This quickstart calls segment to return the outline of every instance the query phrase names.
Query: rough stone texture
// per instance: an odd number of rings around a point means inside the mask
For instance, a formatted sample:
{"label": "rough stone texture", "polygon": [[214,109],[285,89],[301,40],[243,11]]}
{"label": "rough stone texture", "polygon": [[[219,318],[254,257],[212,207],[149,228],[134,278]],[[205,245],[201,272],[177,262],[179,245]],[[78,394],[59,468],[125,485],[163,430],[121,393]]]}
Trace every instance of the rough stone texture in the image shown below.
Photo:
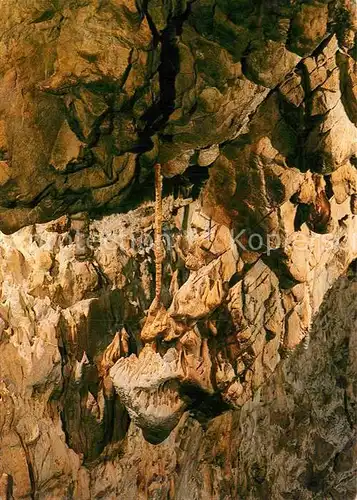
{"label": "rough stone texture", "polygon": [[[107,465],[100,465],[91,474],[94,495],[115,495],[127,498],[173,498],[183,500],[190,498],[242,498],[246,499],[275,498],[328,499],[342,498],[354,499],[356,494],[356,412],[357,396],[355,384],[357,367],[356,358],[357,282],[341,279],[328,294],[314,323],[309,347],[301,348],[280,366],[266,387],[256,393],[254,398],[239,411],[225,413],[204,427],[188,416],[183,416],[175,431],[165,443],[155,447],[144,441],[133,427],[129,430],[128,443],[124,457],[116,459]],[[141,474],[136,478],[139,461]]]}
{"label": "rough stone texture", "polygon": [[348,0],[333,2],[255,2],[222,0],[176,1],[166,3],[159,1],[138,2],[123,0],[72,2],[43,0],[6,1],[0,23],[0,198],[1,230],[8,233],[28,224],[50,220],[63,214],[126,207],[130,193],[140,190],[157,158],[165,163],[168,176],[183,172],[191,161],[207,167],[217,158],[213,147],[244,135],[244,126],[271,90],[280,88],[286,104],[280,104],[281,116],[273,115],[278,127],[286,123],[284,138],[289,144],[289,167],[308,168],[328,173],[347,162],[356,152],[355,107],[355,4]]}
{"label": "rough stone texture", "polygon": [[[0,394],[0,498],[77,499],[101,498],[150,499],[224,498],[355,499],[356,385],[356,267],[348,267],[357,256],[356,8],[352,2],[211,0],[164,1],[3,1],[0,23]],[[159,303],[155,296],[153,166],[160,160],[164,177],[164,255],[162,292]]]}
{"label": "rough stone texture", "polygon": [[[240,258],[228,227],[222,225],[211,227],[198,202],[182,199],[177,215],[172,215],[173,204],[181,201],[170,197],[164,201],[165,226],[170,229],[166,250],[164,287],[167,306],[149,329],[161,338],[155,352],[149,342],[136,358],[142,342],[141,322],[155,290],[151,273],[153,205],[149,203],[129,214],[111,216],[89,223],[89,244],[94,254],[90,260],[78,260],[76,239],[66,218],[44,225],[29,226],[9,236],[1,236],[1,409],[0,473],[12,476],[14,498],[96,498],[117,495],[132,498],[185,498],[187,486],[200,498],[219,498],[221,487],[230,496],[243,489],[251,499],[262,480],[254,481],[253,469],[266,471],[267,461],[258,466],[260,439],[240,465],[224,465],[228,453],[228,462],[242,457],[248,422],[265,412],[266,418],[274,418],[264,403],[261,411],[254,406],[266,392],[266,402],[273,399],[271,391],[286,392],[297,403],[280,402],[287,414],[284,428],[297,433],[296,442],[311,458],[311,470],[294,460],[295,454],[269,432],[269,454],[291,453],[291,473],[305,498],[325,481],[318,470],[345,447],[354,435],[350,427],[336,423],[340,438],[329,436],[329,423],[313,424],[311,442],[304,435],[311,410],[301,407],[304,440],[295,426],[299,404],[315,404],[326,419],[325,399],[317,379],[312,403],[302,402],[305,378],[318,373],[321,380],[338,378],[340,384],[353,384],[353,344],[356,331],[355,282],[341,281],[324,310],[333,304],[336,309],[310,327],[313,315],[320,310],[325,292],[357,254],[355,244],[356,220],[348,217],[333,237],[306,231],[295,262],[293,251],[291,265],[305,270],[304,279],[281,288],[280,276],[260,258],[245,271],[239,264]],[[210,463],[211,439],[223,446],[216,479],[208,465],[198,476],[190,476],[197,467],[194,462],[200,454]],[[346,370],[342,355],[325,351],[346,341],[351,328],[351,374],[335,375],[333,369]],[[279,457],[262,492],[283,491],[290,487],[286,481],[275,485],[274,475],[283,473]],[[329,384],[325,391],[331,399],[331,418],[345,418],[336,407],[344,401],[341,388],[335,394]],[[324,455],[326,446],[331,451],[325,462],[314,458],[312,449],[314,441]],[[279,365],[280,361],[303,341],[308,349]],[[165,442],[152,450],[145,444],[134,422],[142,428],[146,440],[155,443]],[[185,210],[188,214],[188,233],[181,230]],[[228,413],[206,426],[212,417],[229,409]],[[331,476],[331,488],[342,488],[335,476]],[[346,388],[349,404],[353,404],[352,388]],[[309,335],[316,350],[311,350],[307,343]],[[227,450],[230,442],[237,442],[237,448]],[[348,478],[352,466],[340,476]],[[230,279],[241,269],[235,283]],[[281,408],[273,411],[283,419]],[[207,271],[214,281],[206,282]],[[229,408],[243,408],[237,414]],[[253,464],[242,469],[245,460]],[[320,478],[316,486],[314,473]],[[245,418],[240,426],[236,419]],[[173,468],[176,472],[168,483]]]}

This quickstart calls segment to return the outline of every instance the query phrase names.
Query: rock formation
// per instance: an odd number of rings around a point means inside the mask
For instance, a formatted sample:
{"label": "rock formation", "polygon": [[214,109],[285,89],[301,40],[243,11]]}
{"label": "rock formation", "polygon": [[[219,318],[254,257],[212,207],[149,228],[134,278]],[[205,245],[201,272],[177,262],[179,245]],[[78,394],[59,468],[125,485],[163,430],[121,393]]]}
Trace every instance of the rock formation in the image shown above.
{"label": "rock formation", "polygon": [[357,231],[357,13],[353,2],[279,0],[254,2],[244,0],[144,1],[7,0],[0,25],[0,498],[73,499],[109,498],[156,499],[355,498],[357,290],[356,285]]}

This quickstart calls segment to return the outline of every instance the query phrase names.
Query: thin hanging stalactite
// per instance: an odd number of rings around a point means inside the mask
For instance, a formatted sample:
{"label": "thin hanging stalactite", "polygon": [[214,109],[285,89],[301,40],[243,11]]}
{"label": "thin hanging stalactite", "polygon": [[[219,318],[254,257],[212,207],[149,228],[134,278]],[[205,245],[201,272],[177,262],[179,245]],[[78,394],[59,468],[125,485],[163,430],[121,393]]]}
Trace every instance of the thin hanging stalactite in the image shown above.
{"label": "thin hanging stalactite", "polygon": [[154,250],[155,256],[156,279],[155,286],[155,298],[157,302],[160,302],[161,291],[162,285],[162,267],[163,259],[162,236],[162,185],[161,164],[157,163],[155,166],[155,228],[154,226],[155,234]]}
{"label": "thin hanging stalactite", "polygon": [[150,306],[146,320],[141,333],[141,338],[146,344],[148,341],[155,350],[155,341],[157,334],[155,328],[152,328],[153,323],[158,315],[162,314],[164,308],[161,301],[162,279],[163,252],[162,237],[162,221],[163,217],[162,210],[162,181],[161,166],[158,162],[154,167],[155,173],[155,212],[154,235],[154,243],[155,265],[156,274],[155,279],[155,296]]}

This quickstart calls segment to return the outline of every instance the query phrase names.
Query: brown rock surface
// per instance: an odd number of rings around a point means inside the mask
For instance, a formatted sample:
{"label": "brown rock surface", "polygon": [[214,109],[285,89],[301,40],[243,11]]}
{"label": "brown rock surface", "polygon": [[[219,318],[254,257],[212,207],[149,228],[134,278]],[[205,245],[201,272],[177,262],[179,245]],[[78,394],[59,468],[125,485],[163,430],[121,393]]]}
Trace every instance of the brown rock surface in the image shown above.
{"label": "brown rock surface", "polygon": [[[348,40],[356,27],[352,2],[275,3],[263,2],[261,6],[242,1],[236,2],[208,0],[196,2],[174,2],[167,4],[151,0],[146,4],[122,1],[109,1],[100,5],[93,1],[68,3],[8,1],[1,22],[0,70],[2,77],[0,88],[0,197],[1,230],[11,232],[27,224],[49,220],[66,213],[123,207],[130,192],[144,182],[157,157],[166,164],[168,176],[183,172],[191,161],[205,166],[211,164],[217,157],[211,148],[236,138],[270,91],[281,84],[281,95],[298,110],[286,110],[286,139],[302,151],[289,151],[289,166],[305,167],[331,172],[355,154],[355,107],[354,48]],[[133,155],[135,170],[129,165],[116,169],[125,153]],[[305,70],[312,76],[300,79]],[[301,56],[307,58],[298,65]]]}
{"label": "brown rock surface", "polygon": [[[356,286],[357,229],[356,8],[352,1],[248,1],[244,0],[148,1],[121,0],[95,1],[9,0],[2,5],[0,27],[0,499],[194,499],[355,499],[357,291]],[[155,218],[153,167],[159,160],[163,176],[163,256],[161,294],[155,294]]]}

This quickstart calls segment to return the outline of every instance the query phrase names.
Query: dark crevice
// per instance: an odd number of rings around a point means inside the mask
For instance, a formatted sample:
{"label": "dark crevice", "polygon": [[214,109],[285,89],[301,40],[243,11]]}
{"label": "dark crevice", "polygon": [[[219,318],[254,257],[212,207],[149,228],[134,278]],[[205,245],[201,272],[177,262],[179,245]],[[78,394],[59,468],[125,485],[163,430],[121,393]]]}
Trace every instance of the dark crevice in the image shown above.
{"label": "dark crevice", "polygon": [[53,181],[51,184],[47,185],[45,189],[38,194],[31,202],[25,203],[17,203],[16,206],[21,207],[19,206],[26,208],[35,208],[44,198],[49,197],[56,197],[55,194],[56,190]]}
{"label": "dark crevice", "polygon": [[114,432],[115,418],[115,398],[107,399],[106,397],[104,407],[103,426],[104,428],[103,441],[100,448],[104,449],[104,447],[112,441],[113,436]]}
{"label": "dark crevice", "polygon": [[301,81],[303,89],[305,94],[305,98],[306,106],[301,117],[299,125],[297,132],[297,149],[296,147],[297,155],[297,165],[299,169],[303,172],[308,172],[311,168],[311,162],[306,158],[305,149],[305,145],[309,135],[312,129],[310,122],[311,110],[311,98],[310,100],[311,91],[309,74],[307,69],[303,63],[299,63],[297,67],[301,77]]}
{"label": "dark crevice", "polygon": [[311,57],[317,58],[327,46],[330,42],[334,35],[334,33],[329,33],[331,34],[327,34],[326,36],[319,44],[314,50],[311,54],[310,58]]}
{"label": "dark crevice", "polygon": [[7,479],[6,498],[3,500],[13,500],[14,498],[13,494],[14,484],[14,480],[12,475],[8,475]]}
{"label": "dark crevice", "polygon": [[354,259],[351,263],[347,271],[347,276],[350,280],[354,280],[357,279],[357,259]]}
{"label": "dark crevice", "polygon": [[340,73],[340,82],[341,100],[345,111],[349,119],[353,123],[355,123],[355,117],[352,111],[353,107],[351,104],[351,93],[349,80],[353,75],[349,76],[349,65],[348,56],[342,53],[337,53],[336,57],[337,65],[339,69]]}
{"label": "dark crevice", "polygon": [[289,270],[286,261],[286,257],[281,249],[279,249],[271,252],[269,256],[264,254],[262,257],[263,262],[274,272],[279,280],[280,285],[282,289],[289,289],[299,283],[293,276]]}
{"label": "dark crevice", "polygon": [[241,58],[241,62],[242,72],[244,76],[248,79],[251,79],[247,76],[249,75],[249,70],[247,66],[247,58],[251,50],[251,41],[248,45]]}
{"label": "dark crevice", "polygon": [[353,419],[350,414],[349,407],[349,400],[348,395],[346,390],[344,390],[344,409],[346,417],[346,418],[351,429],[352,430],[354,430],[355,426],[354,420]]}
{"label": "dark crevice", "polygon": [[44,12],[37,18],[30,23],[32,24],[36,24],[40,23],[45,22],[52,19],[55,15],[57,13],[56,10],[52,9],[49,9]]}
{"label": "dark crevice", "polygon": [[24,441],[21,435],[15,430],[15,431],[20,441],[22,447],[24,451],[28,472],[30,482],[31,490],[29,495],[31,499],[31,500],[35,500],[36,496],[36,483],[35,476],[30,454],[27,445]]}
{"label": "dark crevice", "polygon": [[327,199],[330,200],[334,195],[333,188],[330,175],[325,175],[324,178],[326,184],[325,191]]}
{"label": "dark crevice", "polygon": [[85,138],[82,132],[81,125],[80,127],[80,122],[76,116],[75,107],[73,102],[68,105],[68,108],[66,114],[66,119],[71,129],[78,138],[79,139],[83,142],[85,142]]}
{"label": "dark crevice", "polygon": [[139,11],[143,20],[145,16],[146,17],[149,27],[153,37],[153,44],[156,48],[160,40],[160,36],[152,19],[148,11],[148,1],[150,0],[136,0],[136,4]]}
{"label": "dark crevice", "polygon": [[[143,134],[151,136],[156,132],[164,127],[167,122],[170,115],[175,109],[176,90],[175,87],[176,78],[180,69],[180,63],[178,45],[178,39],[182,33],[183,25],[190,13],[190,5],[183,14],[169,18],[166,28],[162,32],[158,39],[161,43],[160,65],[158,70],[159,74],[160,96],[159,101],[152,106],[143,116],[143,121],[147,123]],[[152,28],[154,36],[154,41],[157,34],[156,29]]]}
{"label": "dark crevice", "polygon": [[297,207],[297,208],[294,220],[294,231],[300,231],[302,226],[308,219],[310,211],[310,205],[302,203],[299,203]]}
{"label": "dark crevice", "polygon": [[228,284],[229,288],[232,288],[238,283],[242,280],[242,272],[237,272],[235,273],[234,273],[230,280]]}
{"label": "dark crevice", "polygon": [[67,428],[65,415],[63,410],[59,413],[62,425],[62,430],[65,436],[65,442],[68,447],[71,448],[70,443],[71,441],[69,433]]}
{"label": "dark crevice", "polygon": [[185,175],[193,185],[192,194],[193,199],[197,199],[200,194],[204,185],[207,181],[209,177],[209,168],[196,165],[190,167],[185,171]]}
{"label": "dark crevice", "polygon": [[164,179],[163,190],[163,195],[165,196],[173,194],[174,198],[179,198],[177,197],[197,199],[199,196],[205,184],[209,177],[209,168],[196,165],[188,167],[183,174],[177,175],[171,178]]}
{"label": "dark crevice", "polygon": [[93,290],[93,292],[99,291],[110,291],[112,286],[112,284],[109,278],[108,277],[103,271],[100,264],[96,259],[92,259],[91,262],[97,276],[98,282],[97,286]]}
{"label": "dark crevice", "polygon": [[154,104],[143,116],[143,121],[147,123],[143,134],[152,135],[158,130],[164,126],[175,107],[175,100],[176,96],[175,85],[176,77],[179,71],[179,55],[177,45],[177,27],[173,19],[163,32],[160,38],[162,46],[159,70],[160,97],[158,103]]}
{"label": "dark crevice", "polygon": [[[323,120],[323,116],[312,116],[312,97],[313,93],[317,89],[312,90],[310,84],[310,75],[303,59],[296,67],[296,71],[301,77],[301,84],[303,88],[305,96],[304,103],[304,108],[300,107],[297,109],[286,103],[281,98],[282,106],[282,113],[284,117],[293,127],[296,131],[297,139],[295,158],[288,158],[289,164],[298,167],[302,173],[310,171],[321,173],[324,169],[324,159],[321,154],[317,152],[310,154],[306,153],[306,143],[311,133],[318,124]],[[317,57],[331,40],[332,35],[329,36],[323,40],[313,52],[311,57]]]}
{"label": "dark crevice", "polygon": [[220,394],[216,394],[210,395],[208,394],[197,386],[192,384],[184,384],[180,389],[180,395],[184,400],[188,401],[188,410],[191,416],[197,420],[203,425],[209,422],[213,418],[231,409],[231,406],[223,400]]}

